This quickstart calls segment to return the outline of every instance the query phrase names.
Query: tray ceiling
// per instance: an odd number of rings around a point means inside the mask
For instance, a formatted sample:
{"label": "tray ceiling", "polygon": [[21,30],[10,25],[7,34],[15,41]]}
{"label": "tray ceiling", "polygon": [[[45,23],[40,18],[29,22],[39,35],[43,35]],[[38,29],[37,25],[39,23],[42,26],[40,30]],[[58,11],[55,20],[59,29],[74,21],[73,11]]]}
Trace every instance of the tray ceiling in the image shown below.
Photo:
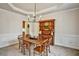
{"label": "tray ceiling", "polygon": [[[75,8],[79,8],[79,3],[36,3],[36,11],[38,15],[50,12],[54,12],[63,10]],[[14,12],[20,13],[26,15],[30,14],[31,16],[34,12],[34,3],[0,3],[0,8],[8,10]]]}

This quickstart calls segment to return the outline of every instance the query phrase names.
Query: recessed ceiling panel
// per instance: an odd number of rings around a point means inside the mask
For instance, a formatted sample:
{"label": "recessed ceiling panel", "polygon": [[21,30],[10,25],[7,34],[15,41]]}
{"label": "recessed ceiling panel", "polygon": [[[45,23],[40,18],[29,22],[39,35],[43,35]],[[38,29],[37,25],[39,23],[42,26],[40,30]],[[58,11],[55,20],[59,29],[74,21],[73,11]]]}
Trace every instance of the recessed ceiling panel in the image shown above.
{"label": "recessed ceiling panel", "polygon": [[[25,11],[32,12],[34,11],[34,6],[35,4],[33,3],[14,3],[13,5],[16,7],[21,9]],[[36,3],[36,10],[37,12],[40,11],[41,11],[48,8],[52,7],[59,4],[57,3]]]}
{"label": "recessed ceiling panel", "polygon": [[[36,3],[36,10],[38,11],[36,11],[38,15],[43,14],[47,14],[48,13],[60,11],[65,10],[76,8],[79,8],[79,3]],[[0,3],[0,7],[1,9],[5,9],[9,11],[15,12],[26,15],[30,14],[31,15],[33,15],[34,9],[34,7],[35,3],[13,3],[7,4],[9,3]],[[15,7],[13,7],[9,5],[12,4],[13,6]],[[31,14],[29,13],[31,12]],[[28,13],[27,14],[27,12],[28,12]]]}

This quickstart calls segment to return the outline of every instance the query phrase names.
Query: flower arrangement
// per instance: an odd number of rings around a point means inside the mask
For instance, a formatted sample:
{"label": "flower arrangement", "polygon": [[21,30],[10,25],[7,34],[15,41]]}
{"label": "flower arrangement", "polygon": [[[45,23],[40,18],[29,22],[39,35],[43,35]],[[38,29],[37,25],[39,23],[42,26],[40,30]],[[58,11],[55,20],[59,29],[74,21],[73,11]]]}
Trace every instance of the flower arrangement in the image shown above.
{"label": "flower arrangement", "polygon": [[45,23],[44,28],[46,29],[44,30],[49,30],[49,23],[47,23],[49,22]]}

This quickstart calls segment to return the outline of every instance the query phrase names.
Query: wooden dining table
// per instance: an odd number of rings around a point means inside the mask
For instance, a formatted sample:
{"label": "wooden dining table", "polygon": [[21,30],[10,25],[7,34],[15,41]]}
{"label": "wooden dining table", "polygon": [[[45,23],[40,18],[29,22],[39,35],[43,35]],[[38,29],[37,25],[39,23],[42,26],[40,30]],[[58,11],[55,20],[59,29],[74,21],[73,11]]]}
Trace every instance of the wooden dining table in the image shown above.
{"label": "wooden dining table", "polygon": [[[26,37],[24,40],[24,42],[28,42],[32,44],[40,46],[47,41],[49,40],[47,39],[43,39],[31,38]],[[31,50],[29,45],[29,55],[31,55]]]}

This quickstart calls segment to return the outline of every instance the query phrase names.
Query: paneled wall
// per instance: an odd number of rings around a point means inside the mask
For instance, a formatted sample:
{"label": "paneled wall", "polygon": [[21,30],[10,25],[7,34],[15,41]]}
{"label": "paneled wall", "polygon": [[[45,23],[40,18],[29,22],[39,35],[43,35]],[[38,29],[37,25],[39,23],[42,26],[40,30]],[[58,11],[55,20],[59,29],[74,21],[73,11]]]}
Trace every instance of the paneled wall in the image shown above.
{"label": "paneled wall", "polygon": [[[53,12],[46,14],[42,16],[42,19],[49,19],[53,17],[55,20],[55,44],[58,45],[69,47],[77,49],[79,49],[79,8],[76,8],[74,9],[61,11],[57,12]],[[8,45],[12,44],[18,40],[16,38],[18,34],[21,34],[22,30],[21,26],[22,28],[22,20],[24,20],[27,18],[23,15],[22,15],[12,12],[1,9],[0,10],[0,47],[8,46]],[[29,24],[31,25],[30,32],[32,35],[34,31],[34,35],[38,35],[39,26],[38,28],[39,24],[37,23],[35,24]],[[35,26],[32,26],[33,25]]]}
{"label": "paneled wall", "polygon": [[79,8],[75,8],[75,9],[66,10],[57,12],[53,12],[52,14],[52,12],[48,14],[43,15],[42,18],[43,19],[47,19],[54,18],[55,20],[55,44],[57,45],[66,46],[64,47],[69,47],[77,49],[79,49]]}
{"label": "paneled wall", "polygon": [[22,30],[22,24],[21,23],[23,22],[21,21],[25,19],[25,17],[26,16],[22,15],[12,12],[2,9],[0,9],[0,48],[3,47],[13,44],[17,42],[17,35],[21,34]]}

